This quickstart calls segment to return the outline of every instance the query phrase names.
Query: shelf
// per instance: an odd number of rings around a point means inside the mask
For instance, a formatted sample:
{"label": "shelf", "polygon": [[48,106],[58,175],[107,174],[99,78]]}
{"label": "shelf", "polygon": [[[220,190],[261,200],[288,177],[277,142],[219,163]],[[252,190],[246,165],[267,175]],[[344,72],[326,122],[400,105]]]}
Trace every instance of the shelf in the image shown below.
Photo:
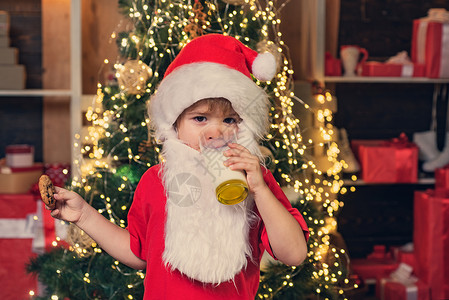
{"label": "shelf", "polygon": [[417,182],[415,183],[374,183],[370,182],[368,183],[362,180],[363,179],[358,179],[355,181],[348,179],[343,180],[344,186],[364,186],[373,185],[371,186],[378,185],[393,185],[404,184],[413,185],[411,184],[418,185],[430,185],[435,184],[435,179],[433,178],[419,178]]}
{"label": "shelf", "polygon": [[449,78],[443,78],[439,79],[437,78],[415,77],[379,77],[357,76],[350,77],[338,76],[324,76],[324,82],[343,83],[422,83],[433,84],[438,83],[445,84],[449,83]]}
{"label": "shelf", "polygon": [[25,89],[23,90],[0,90],[0,96],[22,97],[35,97],[56,96],[72,96],[72,91],[70,90],[54,90],[50,89],[46,90],[36,89]]}

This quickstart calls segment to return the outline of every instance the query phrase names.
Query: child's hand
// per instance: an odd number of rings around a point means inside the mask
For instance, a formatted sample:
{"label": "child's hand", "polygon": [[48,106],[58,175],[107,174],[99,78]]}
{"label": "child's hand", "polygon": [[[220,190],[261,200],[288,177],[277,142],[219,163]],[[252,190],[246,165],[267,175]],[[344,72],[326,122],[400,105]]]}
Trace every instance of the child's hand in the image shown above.
{"label": "child's hand", "polygon": [[231,143],[227,145],[231,148],[227,150],[223,153],[226,157],[230,157],[223,163],[232,170],[241,170],[246,172],[246,176],[249,188],[251,192],[257,193],[258,190],[266,187],[265,181],[264,181],[260,164],[258,157],[250,153],[250,151],[244,147],[235,143]]}
{"label": "child's hand", "polygon": [[[74,223],[77,223],[80,219],[83,213],[83,210],[86,205],[88,205],[81,196],[74,192],[59,187],[55,187],[56,192],[54,195],[56,202],[55,208],[51,210],[51,216],[55,218]],[[47,209],[51,209],[50,208],[46,206]]]}

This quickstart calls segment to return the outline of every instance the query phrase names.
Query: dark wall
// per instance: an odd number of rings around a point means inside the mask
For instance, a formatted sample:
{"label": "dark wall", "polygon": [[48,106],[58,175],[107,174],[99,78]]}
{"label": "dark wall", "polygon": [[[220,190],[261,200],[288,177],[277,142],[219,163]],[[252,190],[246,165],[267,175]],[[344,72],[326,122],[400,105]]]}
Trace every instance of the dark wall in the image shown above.
{"label": "dark wall", "polygon": [[[335,85],[335,91],[338,101],[338,111],[335,116],[335,126],[346,128],[350,139],[392,139],[404,131],[411,140],[414,132],[429,130],[431,121],[432,98],[436,85],[432,84],[388,83],[341,83]],[[413,240],[413,191],[434,187],[431,185],[419,185],[403,184],[401,185],[368,185],[356,186],[356,191],[339,197],[346,204],[338,217],[339,230],[347,243],[351,257],[363,257],[372,251],[372,246],[376,244],[393,245],[402,245]],[[412,34],[412,23],[414,19],[426,16],[429,8],[445,8],[449,11],[449,0],[418,1],[414,0],[360,0],[356,1],[342,0],[339,36],[339,45],[352,44],[360,45],[368,50],[371,60],[383,61],[403,50],[410,54]],[[441,98],[438,102],[438,128],[440,149],[444,146],[443,140],[446,120],[446,101]]]}
{"label": "dark wall", "polygon": [[[8,12],[10,16],[10,46],[18,49],[18,63],[24,65],[26,70],[26,89],[40,89],[42,86],[42,50],[41,27],[41,5],[40,1],[30,0],[2,0],[0,3],[0,10],[4,10]],[[42,99],[39,97],[20,97],[0,96],[0,158],[5,156],[5,148],[7,145],[24,143],[33,145],[35,148],[35,161],[42,161],[43,157],[42,152]]]}

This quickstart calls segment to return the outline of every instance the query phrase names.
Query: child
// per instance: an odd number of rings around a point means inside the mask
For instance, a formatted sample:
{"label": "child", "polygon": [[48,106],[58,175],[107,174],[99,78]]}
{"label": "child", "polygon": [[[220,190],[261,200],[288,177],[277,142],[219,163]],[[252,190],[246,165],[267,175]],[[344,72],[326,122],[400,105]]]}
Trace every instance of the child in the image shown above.
{"label": "child", "polygon": [[[123,229],[111,223],[75,193],[58,187],[56,196],[57,206],[51,213],[53,217],[72,222],[87,233],[107,252],[116,259],[133,268],[146,270],[144,299],[254,299],[259,285],[259,265],[264,250],[287,265],[299,265],[306,258],[308,229],[300,213],[292,207],[270,172],[260,165],[258,141],[265,133],[268,123],[268,103],[266,93],[252,81],[250,72],[260,80],[270,80],[275,72],[275,62],[270,53],[260,54],[248,48],[232,37],[215,34],[210,34],[195,39],[187,44],[168,68],[160,85],[150,101],[149,112],[156,136],[162,142],[164,162],[149,169],[142,177],[135,192],[134,199],[128,215],[128,229]],[[198,136],[212,125],[216,128],[207,132],[207,139],[217,138],[227,129],[238,130],[237,143],[229,143],[229,148],[224,154],[227,158],[224,164],[231,169],[245,172],[250,193],[246,200],[234,205],[224,205],[217,201],[211,179],[205,170],[204,158],[200,151]]]}

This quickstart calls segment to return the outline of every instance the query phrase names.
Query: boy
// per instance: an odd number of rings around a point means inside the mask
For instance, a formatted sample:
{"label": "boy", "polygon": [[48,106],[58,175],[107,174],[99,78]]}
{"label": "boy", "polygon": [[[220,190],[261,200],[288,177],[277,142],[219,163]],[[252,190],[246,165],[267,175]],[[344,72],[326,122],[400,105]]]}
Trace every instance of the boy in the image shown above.
{"label": "boy", "polygon": [[[269,80],[275,73],[275,59],[267,53],[262,55],[248,48],[232,37],[214,34],[198,37],[186,45],[167,70],[157,92],[150,101],[149,114],[157,137],[163,144],[162,154],[164,162],[149,169],[142,177],[135,192],[134,199],[128,215],[128,229],[123,229],[109,222],[75,193],[59,188],[55,197],[57,204],[51,216],[72,222],[87,233],[109,254],[123,263],[134,268],[146,270],[144,299],[254,299],[258,288],[260,259],[265,250],[277,259],[289,265],[299,265],[306,258],[308,233],[307,226],[299,212],[292,207],[269,171],[260,166],[258,141],[264,134],[268,125],[267,96],[252,80],[250,72],[261,80]],[[229,149],[223,154],[228,158],[224,164],[231,169],[245,172],[250,193],[246,200],[234,205],[223,205],[217,201],[211,179],[205,171],[204,162],[199,145],[199,134],[208,129],[211,124],[217,129],[208,132],[207,139],[215,139],[229,128],[238,130],[238,143],[229,144]]]}

